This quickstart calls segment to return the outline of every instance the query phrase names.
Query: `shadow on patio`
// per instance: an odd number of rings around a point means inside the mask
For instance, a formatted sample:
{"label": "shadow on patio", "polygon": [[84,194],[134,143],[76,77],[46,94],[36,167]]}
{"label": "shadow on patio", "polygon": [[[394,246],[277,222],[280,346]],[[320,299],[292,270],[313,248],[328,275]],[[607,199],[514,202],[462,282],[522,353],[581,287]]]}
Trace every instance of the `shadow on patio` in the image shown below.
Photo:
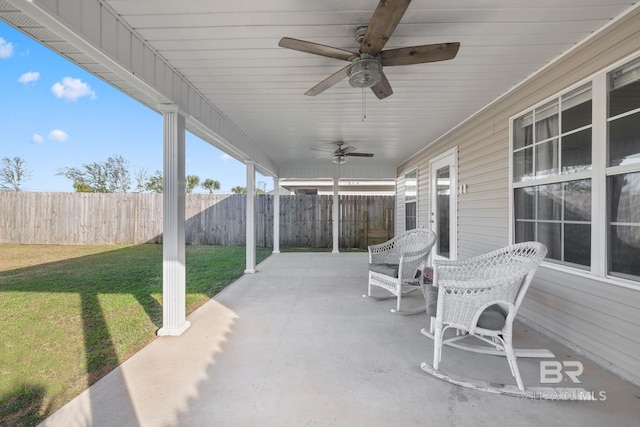
{"label": "shadow on patio", "polygon": [[[518,347],[550,347],[559,361],[583,361],[584,369],[579,386],[605,398],[597,401],[542,401],[495,395],[462,388],[432,377],[420,369],[420,362],[431,361],[433,344],[419,332],[427,323],[426,315],[400,316],[388,312],[395,302],[365,299],[367,253],[289,253],[273,255],[258,266],[258,274],[244,276],[188,317],[193,325],[180,337],[160,337],[45,421],[46,426],[90,425],[208,425],[265,426],[336,425],[353,426],[436,425],[635,425],[640,415],[640,390],[518,322],[513,338]],[[504,358],[472,354],[446,347],[441,368],[448,373],[474,374],[477,378],[510,384],[514,383]],[[539,359],[518,359],[525,385],[539,386]],[[406,298],[407,305],[424,303],[421,294]],[[123,404],[135,412],[122,411]]]}

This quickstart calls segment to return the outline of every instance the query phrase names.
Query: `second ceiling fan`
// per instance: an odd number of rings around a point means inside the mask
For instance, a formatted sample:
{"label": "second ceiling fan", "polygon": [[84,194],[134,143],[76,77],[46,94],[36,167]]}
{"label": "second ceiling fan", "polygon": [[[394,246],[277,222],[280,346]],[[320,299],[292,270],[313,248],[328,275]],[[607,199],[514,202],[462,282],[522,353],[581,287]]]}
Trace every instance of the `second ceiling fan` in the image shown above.
{"label": "second ceiling fan", "polygon": [[350,86],[361,88],[370,87],[373,92],[379,99],[384,99],[394,93],[383,71],[384,66],[408,65],[441,61],[453,59],[457,54],[460,44],[459,42],[424,45],[394,49],[382,50],[394,31],[409,5],[411,0],[380,0],[368,26],[356,29],[356,39],[360,46],[358,52],[353,52],[342,49],[302,40],[285,37],[280,40],[279,46],[291,49],[350,62],[351,63],[322,81],[304,94],[310,96],[317,95],[348,77]]}
{"label": "second ceiling fan", "polygon": [[357,148],[350,146],[344,146],[344,141],[338,141],[329,145],[334,145],[337,147],[334,149],[316,148],[311,148],[312,150],[326,152],[331,157],[333,162],[337,164],[341,164],[345,163],[348,157],[366,157],[370,158],[375,155],[372,153],[363,153],[355,152]]}

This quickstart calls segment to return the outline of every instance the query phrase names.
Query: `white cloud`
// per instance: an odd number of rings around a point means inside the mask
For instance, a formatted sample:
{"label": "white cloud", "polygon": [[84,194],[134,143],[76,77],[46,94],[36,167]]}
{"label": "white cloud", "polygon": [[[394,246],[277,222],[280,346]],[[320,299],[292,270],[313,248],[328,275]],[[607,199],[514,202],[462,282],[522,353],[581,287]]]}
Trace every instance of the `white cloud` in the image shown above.
{"label": "white cloud", "polygon": [[29,72],[22,74],[18,80],[18,82],[26,84],[37,81],[40,77],[40,73],[38,72],[33,72],[29,71]]}
{"label": "white cloud", "polygon": [[48,136],[48,139],[53,141],[57,141],[61,142],[66,140],[69,136],[67,133],[61,130],[57,129],[55,129],[50,132]]}
{"label": "white cloud", "polygon": [[11,57],[13,53],[13,45],[12,43],[5,40],[4,38],[0,37],[0,59],[5,59]]}
{"label": "white cloud", "polygon": [[221,157],[221,158],[223,161],[227,161],[233,158],[233,157],[225,153],[224,152],[222,156]]}
{"label": "white cloud", "polygon": [[96,99],[95,92],[91,90],[90,86],[86,83],[81,81],[80,79],[75,79],[70,77],[66,77],[62,79],[62,81],[54,84],[51,89],[55,96],[59,98],[63,98],[70,101],[74,101],[84,96],[88,96],[92,99]]}
{"label": "white cloud", "polygon": [[36,133],[34,133],[32,137],[32,141],[35,143],[39,144],[43,142],[44,140],[42,136]]}

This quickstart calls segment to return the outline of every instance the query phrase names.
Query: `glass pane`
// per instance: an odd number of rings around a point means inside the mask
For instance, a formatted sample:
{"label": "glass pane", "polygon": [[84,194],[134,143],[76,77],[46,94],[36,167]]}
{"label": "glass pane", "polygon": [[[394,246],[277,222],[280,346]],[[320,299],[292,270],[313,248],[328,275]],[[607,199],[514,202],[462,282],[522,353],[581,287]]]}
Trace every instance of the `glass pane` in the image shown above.
{"label": "glass pane", "polygon": [[637,261],[640,259],[640,225],[611,225],[609,236],[610,251],[609,272],[613,274],[620,273],[627,278],[637,281],[640,277],[626,277],[626,275],[636,276],[640,276],[640,262]]}
{"label": "glass pane", "polygon": [[592,153],[591,144],[592,131],[590,128],[570,135],[563,136],[561,141],[562,149],[562,173],[573,173],[582,171],[591,170],[592,159],[591,154]]}
{"label": "glass pane", "polygon": [[[628,78],[625,79],[624,75],[621,76],[621,86],[615,87],[609,94],[609,117],[614,117],[620,114],[640,108],[640,78],[640,74],[638,72],[634,82],[634,76],[628,74]],[[617,86],[614,80],[614,86]]]}
{"label": "glass pane", "polygon": [[539,222],[537,229],[537,238],[536,240],[546,245],[547,249],[548,249],[547,258],[562,260],[561,247],[561,223],[553,223]]}
{"label": "glass pane", "polygon": [[[613,274],[640,276],[640,228],[640,172],[608,177],[609,215],[610,224],[609,235],[609,270]],[[633,280],[637,280],[637,277],[629,277]]]}
{"label": "glass pane", "polygon": [[528,148],[514,153],[514,182],[523,181],[524,179],[533,175],[533,148]]}
{"label": "glass pane", "polygon": [[562,113],[562,132],[565,133],[588,125],[592,123],[592,111],[591,92],[590,87],[588,88],[583,87],[562,97],[562,104],[563,108]]}
{"label": "glass pane", "polygon": [[525,188],[515,189],[514,195],[515,197],[514,204],[515,202],[515,219],[535,219],[535,201],[536,187],[527,187]]}
{"label": "glass pane", "polygon": [[513,138],[514,144],[514,149],[518,149],[533,144],[533,114],[529,113],[515,120],[514,121],[513,130],[514,134]]}
{"label": "glass pane", "polygon": [[538,186],[538,213],[537,218],[543,220],[561,220],[562,196],[562,188],[561,184],[551,184],[549,185]]}
{"label": "glass pane", "polygon": [[564,246],[565,248],[564,261],[585,266],[590,266],[591,256],[591,224],[565,224]]}
{"label": "glass pane", "polygon": [[516,221],[515,239],[515,243],[518,243],[531,241],[535,241],[535,223],[532,222]]}
{"label": "glass pane", "polygon": [[611,223],[634,223],[640,225],[640,172],[612,176],[608,178],[609,184],[609,219]]}
{"label": "glass pane", "polygon": [[436,174],[437,176],[437,207],[436,211],[437,231],[438,240],[437,245],[437,254],[448,258],[450,254],[450,234],[449,230],[450,216],[450,180],[449,167],[447,166],[437,170]]}
{"label": "glass pane", "polygon": [[577,180],[564,183],[564,220],[569,221],[590,221],[591,217],[591,209],[592,205],[591,198],[591,182],[590,178],[585,180]]}
{"label": "glass pane", "polygon": [[416,209],[417,204],[414,200],[414,202],[406,203],[405,206],[405,230],[415,229],[417,220]]}
{"label": "glass pane", "polygon": [[626,117],[614,120],[609,123],[609,165],[614,166],[640,162],[640,112]]}
{"label": "glass pane", "polygon": [[555,139],[548,142],[543,143],[536,146],[536,177],[543,177],[555,175],[558,173],[558,140]]}
{"label": "glass pane", "polygon": [[536,134],[535,141],[542,141],[558,135],[559,131],[558,108],[558,104],[556,100],[554,102],[546,105],[535,110],[536,130]]}
{"label": "glass pane", "polygon": [[415,170],[405,175],[405,200],[406,202],[414,200],[417,200],[417,188],[418,190],[417,181],[417,171]]}

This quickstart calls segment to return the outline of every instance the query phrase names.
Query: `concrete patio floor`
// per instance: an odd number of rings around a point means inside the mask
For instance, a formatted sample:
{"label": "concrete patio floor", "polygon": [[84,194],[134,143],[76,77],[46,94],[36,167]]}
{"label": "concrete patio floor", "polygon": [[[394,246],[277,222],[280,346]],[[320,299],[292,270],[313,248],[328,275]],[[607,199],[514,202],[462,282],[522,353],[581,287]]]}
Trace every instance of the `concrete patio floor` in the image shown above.
{"label": "concrete patio floor", "polygon": [[[258,267],[258,273],[242,277],[190,316],[191,326],[181,337],[160,337],[42,423],[47,426],[461,426],[491,425],[637,426],[640,421],[640,390],[519,322],[513,340],[519,348],[543,347],[551,349],[559,361],[581,361],[585,366],[578,385],[566,379],[559,387],[579,386],[594,393],[598,401],[561,401],[525,399],[466,389],[435,378],[420,369],[420,362],[432,360],[433,342],[419,333],[429,322],[425,314],[406,316],[391,313],[395,300],[378,301],[365,298],[367,255],[363,253],[285,253],[272,255]],[[479,355],[445,347],[441,367],[446,373],[458,373],[500,383],[514,384],[505,359],[493,356]],[[539,386],[540,359],[518,359],[519,365],[526,385]],[[416,293],[405,299],[407,306],[423,304],[422,294]]]}

